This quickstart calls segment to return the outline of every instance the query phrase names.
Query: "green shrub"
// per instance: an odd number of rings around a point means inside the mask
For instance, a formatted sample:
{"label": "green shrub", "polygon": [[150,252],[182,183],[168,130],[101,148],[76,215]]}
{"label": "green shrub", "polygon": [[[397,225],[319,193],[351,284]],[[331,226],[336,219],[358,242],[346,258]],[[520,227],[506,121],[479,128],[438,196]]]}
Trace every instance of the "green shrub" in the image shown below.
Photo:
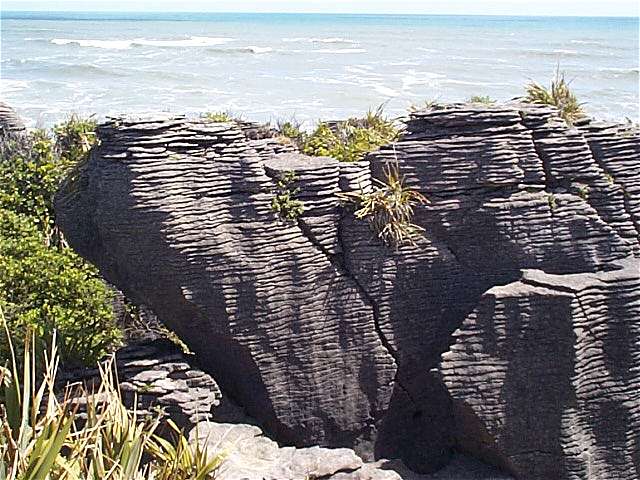
{"label": "green shrub", "polygon": [[379,148],[391,142],[397,138],[399,132],[394,123],[383,116],[382,108],[378,108],[375,112],[369,111],[364,118],[353,118],[330,125],[324,122],[319,123],[315,130],[309,135],[304,135],[301,141],[301,149],[303,153],[314,156],[329,156],[345,162],[353,162],[363,159],[366,154]]}
{"label": "green shrub", "polygon": [[18,137],[7,140],[2,148],[2,158],[0,162],[0,208],[11,210],[19,214],[29,216],[48,237],[51,233],[54,225],[53,197],[67,168],[55,153],[53,140],[46,131],[39,130],[34,132],[26,139]]}
{"label": "green shrub", "polygon": [[271,208],[282,220],[289,221],[296,220],[304,211],[304,203],[294,197],[299,193],[299,188],[292,188],[292,184],[298,179],[295,173],[290,171],[285,173],[278,178],[276,182],[276,187],[275,194],[271,203]]}
{"label": "green shrub", "polygon": [[97,143],[96,126],[96,121],[92,118],[82,118],[76,115],[72,115],[67,121],[57,125],[54,127],[55,141],[55,150],[59,157],[62,164],[67,169],[77,163],[82,161],[91,149]]}
{"label": "green shrub", "polygon": [[[120,332],[116,325],[111,305],[112,293],[100,278],[96,269],[68,248],[59,249],[46,247],[44,235],[30,218],[5,209],[0,209],[0,305],[6,313],[8,325],[16,338],[22,338],[28,329],[35,331],[39,340],[46,344],[51,342],[54,330],[58,331],[60,349],[63,359],[73,363],[90,363],[104,356],[120,339]],[[6,341],[0,341],[0,353],[7,355]]]}
{"label": "green shrub", "polygon": [[485,95],[483,96],[475,95],[470,98],[469,101],[471,103],[490,105],[495,103],[497,102],[490,97]]}
{"label": "green shrub", "polygon": [[360,191],[340,194],[343,199],[356,205],[355,216],[359,219],[367,220],[375,234],[388,246],[397,248],[405,244],[415,245],[417,239],[425,229],[413,223],[414,207],[428,202],[426,197],[406,185],[404,178],[399,172],[397,163],[388,165],[385,172],[386,180],[381,181],[375,178],[371,192]]}
{"label": "green shrub", "polygon": [[205,119],[215,123],[223,123],[230,122],[234,121],[230,114],[227,112],[218,111],[220,112],[208,112],[204,114]]}
{"label": "green shrub", "polygon": [[[97,270],[68,248],[61,232],[56,225],[53,198],[63,178],[79,163],[85,160],[91,147],[96,143],[95,121],[72,116],[69,120],[55,127],[53,138],[47,131],[37,130],[29,134],[5,138],[0,144],[0,304],[4,305],[12,331],[22,332],[15,337],[20,339],[26,329],[33,328],[44,343],[51,342],[53,329],[58,329],[62,356],[65,361],[88,363],[104,355],[120,338],[112,309],[110,291],[98,275]],[[7,345],[0,341],[0,352],[4,352]]]}
{"label": "green shrub", "polygon": [[526,93],[525,100],[531,103],[549,105],[557,107],[562,118],[570,125],[580,118],[584,116],[584,112],[582,108],[582,104],[578,102],[577,98],[574,92],[570,89],[569,84],[565,79],[564,74],[557,69],[555,79],[551,81],[550,89],[535,82],[532,82],[526,86]]}

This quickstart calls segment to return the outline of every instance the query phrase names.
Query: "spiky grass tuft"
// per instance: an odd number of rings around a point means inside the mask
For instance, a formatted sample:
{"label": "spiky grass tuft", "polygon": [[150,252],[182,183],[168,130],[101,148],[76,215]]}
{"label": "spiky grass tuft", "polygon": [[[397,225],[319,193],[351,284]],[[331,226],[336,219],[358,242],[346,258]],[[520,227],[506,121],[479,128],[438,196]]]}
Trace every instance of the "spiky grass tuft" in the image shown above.
{"label": "spiky grass tuft", "polygon": [[560,72],[558,68],[556,71],[555,79],[553,79],[549,88],[534,82],[526,86],[526,95],[525,100],[531,103],[549,105],[557,107],[562,118],[570,125],[579,119],[584,116],[584,111],[574,92],[570,88],[570,82],[565,81],[565,74]]}

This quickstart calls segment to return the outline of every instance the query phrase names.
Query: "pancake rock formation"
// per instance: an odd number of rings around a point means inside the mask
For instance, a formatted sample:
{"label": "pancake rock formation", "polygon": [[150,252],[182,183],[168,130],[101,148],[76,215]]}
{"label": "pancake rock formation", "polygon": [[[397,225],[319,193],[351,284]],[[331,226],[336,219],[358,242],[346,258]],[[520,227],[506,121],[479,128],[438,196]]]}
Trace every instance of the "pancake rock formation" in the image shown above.
{"label": "pancake rock formation", "polygon": [[[199,363],[282,445],[353,448],[363,459],[398,458],[415,471],[430,472],[445,466],[455,451],[464,450],[520,479],[602,479],[637,478],[640,465],[637,335],[640,288],[638,255],[640,140],[636,130],[588,121],[569,128],[552,107],[512,104],[496,106],[448,105],[411,113],[400,139],[354,164],[304,156],[278,141],[241,125],[173,117],[112,119],[99,127],[100,146],[70,176],[55,199],[59,221],[72,247],[99,267],[104,276],[136,303],[147,305],[197,353]],[[352,208],[341,204],[339,193],[369,188],[373,179],[384,180],[387,164],[397,164],[407,184],[431,200],[416,209],[414,222],[426,230],[415,244],[392,249],[380,243],[366,221],[355,220]],[[283,188],[304,205],[301,215],[286,220],[272,206]]]}

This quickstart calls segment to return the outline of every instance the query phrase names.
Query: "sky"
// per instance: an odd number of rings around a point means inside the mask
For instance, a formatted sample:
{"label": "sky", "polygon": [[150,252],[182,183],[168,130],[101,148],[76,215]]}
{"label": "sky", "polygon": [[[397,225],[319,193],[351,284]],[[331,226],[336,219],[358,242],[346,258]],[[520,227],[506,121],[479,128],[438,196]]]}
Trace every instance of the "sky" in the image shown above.
{"label": "sky", "polygon": [[1,0],[3,10],[98,11],[149,11],[253,12],[370,13],[439,14],[491,15],[535,15],[574,16],[639,16],[640,9],[638,0]]}

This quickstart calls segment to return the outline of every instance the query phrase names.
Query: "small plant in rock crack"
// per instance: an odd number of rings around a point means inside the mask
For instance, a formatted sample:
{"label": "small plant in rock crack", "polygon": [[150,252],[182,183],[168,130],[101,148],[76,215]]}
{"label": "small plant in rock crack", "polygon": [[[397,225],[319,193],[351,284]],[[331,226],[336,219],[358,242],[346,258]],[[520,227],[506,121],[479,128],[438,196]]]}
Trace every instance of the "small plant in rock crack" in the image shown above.
{"label": "small plant in rock crack", "polygon": [[290,171],[280,175],[276,183],[275,195],[271,202],[271,209],[282,219],[288,221],[296,220],[304,211],[304,203],[294,197],[299,193],[299,188],[292,188],[292,184],[298,179],[294,172]]}
{"label": "small plant in rock crack", "polygon": [[385,182],[374,178],[371,192],[361,191],[340,194],[341,199],[356,204],[355,216],[359,219],[367,220],[372,229],[385,245],[396,248],[406,244],[416,245],[416,239],[424,232],[423,228],[413,223],[414,207],[428,202],[427,198],[419,192],[406,185],[404,177],[400,174],[397,161],[393,164],[388,164],[385,169]]}
{"label": "small plant in rock crack", "polygon": [[588,185],[584,184],[579,184],[577,188],[577,192],[580,197],[581,198],[586,201],[588,200],[589,196],[590,189]]}
{"label": "small plant in rock crack", "polygon": [[473,95],[468,101],[471,103],[480,104],[491,105],[496,103],[497,102],[490,97],[486,95]]}
{"label": "small plant in rock crack", "polygon": [[554,194],[548,194],[547,198],[550,209],[553,211],[557,208],[557,200]]}

